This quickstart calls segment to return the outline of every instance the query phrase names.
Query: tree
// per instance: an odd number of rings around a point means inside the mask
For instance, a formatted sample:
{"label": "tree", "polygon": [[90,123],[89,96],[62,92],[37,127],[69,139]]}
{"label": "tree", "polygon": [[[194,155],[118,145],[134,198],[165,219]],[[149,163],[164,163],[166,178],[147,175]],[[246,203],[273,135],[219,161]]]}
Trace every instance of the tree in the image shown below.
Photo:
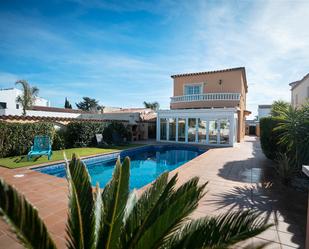
{"label": "tree", "polygon": [[77,108],[81,110],[86,111],[97,110],[98,105],[98,101],[95,99],[87,97],[83,97],[83,101],[82,101],[78,103],[76,103]]}
{"label": "tree", "polygon": [[64,107],[67,109],[72,109],[72,106],[66,97],[65,99],[65,103]]}
{"label": "tree", "polygon": [[[125,158],[122,165],[118,158],[111,181],[102,190],[97,186],[93,192],[90,177],[84,163],[73,155],[71,162],[67,163],[66,170],[69,189],[69,204],[67,230],[67,244],[70,249],[78,248],[83,249],[93,248],[120,249],[155,248],[159,249],[180,248],[226,248],[240,241],[257,235],[267,229],[270,225],[265,225],[265,221],[252,211],[244,211],[232,212],[216,217],[206,217],[194,220],[189,219],[189,215],[195,210],[200,200],[205,194],[204,189],[206,184],[198,185],[198,177],[193,178],[180,186],[176,188],[177,174],[169,178],[168,172],[162,174],[150,187],[146,189],[137,197],[136,191],[129,192],[129,184],[130,162],[129,158]],[[38,214],[37,210],[33,208],[31,204],[11,186],[0,179],[0,211],[5,221],[10,224],[20,241],[28,248],[55,249],[55,244]]]}
{"label": "tree", "polygon": [[287,110],[289,108],[290,104],[290,103],[287,102],[282,100],[277,100],[279,101],[274,101],[272,105],[271,110],[270,112],[271,116],[276,117],[278,117],[282,111],[283,110]]}
{"label": "tree", "polygon": [[275,133],[277,131],[279,135],[279,144],[285,145],[287,155],[294,166],[299,169],[304,164],[309,163],[309,153],[308,155],[309,147],[309,105],[304,104],[301,108],[296,109],[290,105],[286,109],[284,105],[277,108],[277,115],[276,119],[278,123],[274,129]]}
{"label": "tree", "polygon": [[145,107],[145,108],[149,108],[153,110],[158,110],[160,106],[158,102],[148,102],[144,101],[143,103]]}
{"label": "tree", "polygon": [[14,84],[19,85],[23,86],[22,87],[22,95],[20,95],[16,98],[16,102],[22,105],[23,111],[23,115],[26,115],[26,110],[27,110],[32,107],[38,94],[39,93],[39,89],[36,87],[31,87],[27,81],[25,80],[19,80]]}

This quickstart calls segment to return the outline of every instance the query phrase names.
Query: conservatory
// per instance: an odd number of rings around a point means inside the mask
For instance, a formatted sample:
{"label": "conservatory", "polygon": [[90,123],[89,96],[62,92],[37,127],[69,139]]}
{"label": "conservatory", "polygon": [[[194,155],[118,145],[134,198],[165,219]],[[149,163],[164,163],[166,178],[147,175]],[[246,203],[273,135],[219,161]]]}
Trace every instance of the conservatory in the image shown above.
{"label": "conservatory", "polygon": [[201,109],[159,110],[157,116],[157,141],[163,142],[186,143],[220,146],[233,146],[237,139],[237,108],[213,108],[211,109]]}

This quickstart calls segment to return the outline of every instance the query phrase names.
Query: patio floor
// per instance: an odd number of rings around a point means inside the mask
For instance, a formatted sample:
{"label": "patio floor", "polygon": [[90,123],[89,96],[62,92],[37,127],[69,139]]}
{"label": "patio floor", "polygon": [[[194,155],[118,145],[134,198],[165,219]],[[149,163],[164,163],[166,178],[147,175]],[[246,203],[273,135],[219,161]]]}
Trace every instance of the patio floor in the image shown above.
{"label": "patio floor", "polygon": [[[273,241],[267,248],[304,248],[307,204],[307,195],[284,187],[277,183],[273,183],[269,180],[273,179],[271,167],[272,162],[266,159],[261,150],[258,139],[254,137],[246,137],[244,141],[232,148],[218,148],[210,150],[174,171],[179,173],[179,184],[194,176],[199,176],[202,182],[209,181],[207,187],[208,193],[201,201],[197,209],[191,216],[196,217],[208,215],[214,215],[231,210],[244,209],[257,209],[263,216],[268,218],[270,223],[277,224],[257,237],[236,246],[241,248],[246,245],[263,241]],[[27,197],[29,201],[35,205],[59,248],[65,248],[65,226],[67,207],[67,185],[66,180],[43,174],[27,169],[21,169],[11,170],[0,167],[0,175],[7,181],[12,184]],[[1,219],[0,224],[0,248],[12,249],[24,247],[19,245],[14,235],[8,230],[8,226]],[[18,174],[24,174],[24,177],[13,177]]]}

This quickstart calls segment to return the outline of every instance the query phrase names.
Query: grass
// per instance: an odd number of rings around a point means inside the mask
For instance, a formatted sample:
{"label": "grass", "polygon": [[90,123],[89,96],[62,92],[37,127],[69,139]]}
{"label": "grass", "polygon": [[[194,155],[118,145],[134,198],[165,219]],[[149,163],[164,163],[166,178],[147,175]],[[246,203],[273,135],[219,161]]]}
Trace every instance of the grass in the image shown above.
{"label": "grass", "polygon": [[67,158],[69,159],[71,158],[73,153],[77,154],[80,157],[89,156],[97,154],[102,154],[106,153],[115,152],[126,149],[134,147],[141,146],[142,145],[130,144],[132,145],[118,146],[111,146],[107,148],[98,148],[92,147],[78,148],[74,148],[61,150],[53,151],[53,154],[50,160],[47,159],[47,156],[41,156],[33,158],[32,158],[28,161],[27,162],[27,157],[26,155],[20,156],[8,157],[4,158],[0,158],[0,166],[13,169],[16,168],[31,166],[40,164],[45,163],[56,162],[54,161],[64,160],[63,153],[65,152]]}

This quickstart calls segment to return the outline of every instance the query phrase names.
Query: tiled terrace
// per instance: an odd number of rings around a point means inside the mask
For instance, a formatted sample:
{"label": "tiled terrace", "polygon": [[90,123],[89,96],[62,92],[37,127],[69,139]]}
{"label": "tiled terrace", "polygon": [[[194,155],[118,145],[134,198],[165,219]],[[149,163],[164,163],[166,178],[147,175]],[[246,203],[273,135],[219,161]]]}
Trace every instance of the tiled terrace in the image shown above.
{"label": "tiled terrace", "polygon": [[[273,241],[267,248],[304,248],[307,199],[306,193],[296,192],[269,181],[272,177],[270,168],[271,162],[265,158],[261,151],[258,140],[253,137],[246,137],[245,141],[232,148],[222,148],[212,149],[177,169],[179,173],[179,182],[183,182],[194,176],[200,176],[201,181],[210,181],[207,187],[208,192],[193,215],[195,217],[207,215],[215,215],[233,209],[256,209],[273,224],[277,220],[277,224],[259,236],[239,245],[241,247],[250,243],[257,243],[261,241]],[[0,167],[0,175],[13,184],[36,206],[59,247],[65,249],[65,225],[67,205],[67,185],[65,180],[46,175],[26,169],[9,170]],[[15,236],[8,231],[7,225],[0,221],[0,248],[11,249],[22,248],[16,241]],[[19,178],[13,177],[17,174],[23,174],[26,176]]]}

